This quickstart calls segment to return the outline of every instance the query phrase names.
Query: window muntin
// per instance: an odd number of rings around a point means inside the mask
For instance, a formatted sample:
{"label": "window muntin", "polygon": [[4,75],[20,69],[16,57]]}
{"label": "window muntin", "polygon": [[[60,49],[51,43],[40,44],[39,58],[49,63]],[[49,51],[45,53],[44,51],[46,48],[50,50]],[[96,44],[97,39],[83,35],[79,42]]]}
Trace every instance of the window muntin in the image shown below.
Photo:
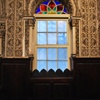
{"label": "window muntin", "polygon": [[[62,70],[63,72],[67,67],[68,69],[69,59],[69,53],[68,55],[69,47],[69,43],[68,36],[69,38],[68,31],[68,20],[56,19],[51,19],[53,20],[48,19],[42,20],[44,19],[37,19],[36,30],[37,28],[36,33],[36,47],[35,45],[36,54],[37,54],[35,59],[36,65],[38,70],[41,71],[42,69],[46,69],[47,70],[52,69],[56,71],[58,68]],[[51,40],[52,38],[52,42]]]}
{"label": "window muntin", "polygon": [[[59,45],[63,44],[62,45],[68,44],[68,39],[67,28],[67,24],[66,20],[61,21],[57,20],[59,21],[54,21],[50,20],[52,21],[48,20],[48,21],[39,20],[38,22],[37,20],[37,44],[41,45],[44,44],[42,45],[47,44],[61,44]],[[51,40],[52,38],[52,42]]]}
{"label": "window muntin", "polygon": [[48,70],[52,69],[56,71],[58,68],[62,70],[63,72],[68,66],[68,53],[67,55],[68,51],[67,52],[68,49],[63,47],[61,48],[59,47],[57,48],[58,47],[54,48],[50,47],[52,48],[48,47],[50,48],[46,47],[44,48],[40,47],[38,48],[37,49],[37,68],[40,72],[43,68],[44,69]]}

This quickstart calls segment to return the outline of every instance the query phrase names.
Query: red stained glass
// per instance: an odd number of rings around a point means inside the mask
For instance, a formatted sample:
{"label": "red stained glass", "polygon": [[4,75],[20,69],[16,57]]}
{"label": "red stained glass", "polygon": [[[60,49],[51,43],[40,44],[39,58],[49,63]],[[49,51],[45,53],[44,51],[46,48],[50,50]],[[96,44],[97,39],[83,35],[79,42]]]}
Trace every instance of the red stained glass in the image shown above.
{"label": "red stained glass", "polygon": [[48,6],[52,9],[56,6],[54,2],[51,1]]}
{"label": "red stained glass", "polygon": [[57,11],[62,11],[63,9],[63,5],[58,5],[57,7]]}
{"label": "red stained glass", "polygon": [[40,7],[41,11],[47,11],[47,6],[43,4],[41,4]]}

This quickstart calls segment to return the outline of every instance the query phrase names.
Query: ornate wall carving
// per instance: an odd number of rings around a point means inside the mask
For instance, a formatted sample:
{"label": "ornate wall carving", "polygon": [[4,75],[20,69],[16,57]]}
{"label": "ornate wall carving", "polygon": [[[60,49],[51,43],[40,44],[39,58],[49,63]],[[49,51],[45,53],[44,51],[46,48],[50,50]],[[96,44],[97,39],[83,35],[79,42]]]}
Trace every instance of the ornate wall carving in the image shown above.
{"label": "ornate wall carving", "polygon": [[7,44],[6,49],[6,56],[10,56],[13,57],[18,56],[22,56],[22,28],[23,22],[22,24],[23,6],[23,1],[21,0],[11,0],[7,1],[7,26],[6,41],[6,46]]}
{"label": "ornate wall carving", "polygon": [[[96,27],[97,27],[97,1],[95,0],[69,0],[69,4],[72,5],[68,8],[73,11],[70,12],[72,16],[81,16],[82,18],[81,27],[80,27],[81,29],[79,30],[82,30],[80,34],[79,31],[78,27],[80,26],[76,26],[76,38],[77,36],[76,46],[77,50],[76,51],[77,55],[81,57],[97,57],[99,55],[98,42],[99,44],[98,37],[98,32]],[[30,0],[29,7],[29,15],[33,15],[35,10],[39,3],[41,3],[41,0]],[[65,0],[63,0],[62,3],[66,4]],[[80,40],[80,44],[79,46],[79,42]],[[82,39],[79,39],[80,38]]]}
{"label": "ornate wall carving", "polygon": [[[100,30],[100,0],[69,0],[69,5],[68,5],[65,3],[68,3],[68,0],[59,0],[63,3],[66,4],[65,7],[66,6],[70,12],[72,16],[80,16],[82,17],[81,22],[81,33],[79,34],[78,24],[75,26],[77,26],[76,29],[77,29],[76,32],[77,42],[76,40],[77,46],[76,44],[77,51],[77,55],[79,55],[81,57],[99,57],[100,55],[100,34],[99,36]],[[21,57],[22,55],[23,50],[22,49],[23,28],[23,24],[22,17],[23,19],[23,14],[26,16],[33,16],[33,15],[35,12],[36,7],[42,2],[42,0],[0,0],[0,21],[2,20],[6,20],[6,24],[4,25],[8,26],[6,28],[6,56],[9,57]],[[25,26],[27,27],[25,30],[25,43],[26,49],[25,53],[26,57],[28,55],[29,47],[29,32],[28,25]],[[79,43],[79,35],[80,37],[80,46]],[[24,8],[25,5],[25,10]],[[26,1],[26,3],[24,2]],[[78,21],[76,22],[78,23]]]}
{"label": "ornate wall carving", "polygon": [[89,14],[88,9],[88,1],[86,0],[82,1],[84,0],[81,0],[81,8],[82,16],[81,14],[82,18],[82,32],[80,37],[81,39],[81,48],[80,46],[81,50],[81,56],[89,56],[89,35],[88,30],[89,32],[88,28],[89,30],[88,21],[88,12]]}
{"label": "ornate wall carving", "polygon": [[4,19],[6,16],[6,0],[0,0],[0,19]]}
{"label": "ornate wall carving", "polygon": [[15,1],[14,0],[11,0],[7,1],[7,25],[6,38],[6,56],[9,56],[13,57],[14,55],[14,46],[15,48],[14,44],[15,42],[14,41],[15,27]]}
{"label": "ornate wall carving", "polygon": [[98,32],[99,44],[99,57],[100,55],[100,0],[97,0],[97,12],[98,10],[97,14],[98,24],[97,30],[98,28]]}
{"label": "ornate wall carving", "polygon": [[29,53],[29,21],[25,21],[25,55],[27,56]]}
{"label": "ornate wall carving", "polygon": [[5,21],[0,21],[0,38],[2,38],[2,44],[1,42],[2,47],[2,51],[1,49],[2,55],[0,55],[1,56],[5,56],[5,37],[6,29],[6,25]]}
{"label": "ornate wall carving", "polygon": [[97,26],[98,28],[97,21],[97,0],[89,0],[89,31],[90,45],[90,54],[91,58],[93,56],[98,56],[99,55],[98,48],[99,47],[98,42],[99,44],[98,37],[98,33]]}
{"label": "ornate wall carving", "polygon": [[81,55],[79,56],[88,57],[93,57],[98,56],[98,39],[97,24],[97,0],[81,0],[81,8],[82,22],[82,31],[80,39],[81,37],[81,45],[80,49],[81,51]]}
{"label": "ornate wall carving", "polygon": [[16,0],[16,7],[15,5],[16,9],[15,7],[16,11],[16,15],[14,16],[16,16],[15,20],[16,18],[16,22],[15,25],[16,23],[15,28],[16,26],[15,33],[15,56],[20,56],[18,57],[22,56],[22,46],[23,32],[23,20],[22,22],[23,14],[23,0]]}

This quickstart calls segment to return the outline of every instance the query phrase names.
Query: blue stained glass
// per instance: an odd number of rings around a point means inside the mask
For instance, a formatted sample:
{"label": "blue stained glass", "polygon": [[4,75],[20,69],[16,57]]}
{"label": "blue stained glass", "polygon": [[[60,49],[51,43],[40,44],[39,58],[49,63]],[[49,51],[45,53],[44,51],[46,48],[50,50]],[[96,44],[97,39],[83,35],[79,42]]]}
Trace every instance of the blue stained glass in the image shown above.
{"label": "blue stained glass", "polygon": [[40,12],[40,8],[39,6],[36,10],[36,13],[39,13]]}
{"label": "blue stained glass", "polygon": [[64,8],[64,12],[67,13],[68,13],[65,7]]}
{"label": "blue stained glass", "polygon": [[48,3],[48,1],[46,1],[41,4],[43,4],[47,5]]}
{"label": "blue stained glass", "polygon": [[56,4],[57,5],[62,4],[56,0],[54,0]]}

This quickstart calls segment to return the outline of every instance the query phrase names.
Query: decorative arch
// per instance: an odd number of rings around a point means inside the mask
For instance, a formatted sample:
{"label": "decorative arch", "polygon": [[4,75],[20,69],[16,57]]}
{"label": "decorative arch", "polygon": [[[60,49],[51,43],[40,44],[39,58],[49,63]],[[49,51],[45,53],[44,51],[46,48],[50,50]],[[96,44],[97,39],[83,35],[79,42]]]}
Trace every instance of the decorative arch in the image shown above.
{"label": "decorative arch", "polygon": [[[45,0],[30,0],[29,5],[28,5],[28,14],[29,14],[29,16],[33,16],[34,13],[35,13],[35,11],[38,5],[43,1],[45,1]],[[69,10],[71,10],[71,11],[69,11],[72,16],[75,16],[76,15],[76,6],[74,0],[69,0],[67,4],[65,0],[62,0],[61,2],[63,2],[64,5],[65,7],[68,7]],[[59,0],[60,1],[60,0]]]}

